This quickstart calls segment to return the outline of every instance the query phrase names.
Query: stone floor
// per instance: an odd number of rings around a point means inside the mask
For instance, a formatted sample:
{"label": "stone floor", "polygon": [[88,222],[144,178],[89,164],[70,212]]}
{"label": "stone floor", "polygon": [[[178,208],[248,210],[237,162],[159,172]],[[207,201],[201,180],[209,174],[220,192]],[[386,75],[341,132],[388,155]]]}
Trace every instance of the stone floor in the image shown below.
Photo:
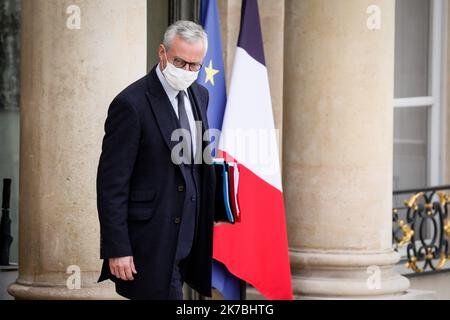
{"label": "stone floor", "polygon": [[[409,291],[409,295],[405,295],[404,299],[434,299],[443,300],[450,299],[449,289],[450,287],[450,278],[448,277],[450,273],[442,273],[421,277],[414,277],[410,278],[411,284],[411,288]],[[7,289],[10,284],[16,280],[18,274],[17,267],[0,267],[0,300],[13,300],[13,297],[7,293]],[[257,300],[264,299],[254,288],[247,288],[247,300]],[[223,298],[217,290],[213,290],[213,299],[218,300],[222,300]],[[191,296],[189,290],[185,290],[185,297],[189,299],[199,299],[195,296]],[[435,292],[427,291],[424,290],[432,290]],[[422,296],[427,293],[427,297]]]}
{"label": "stone floor", "polygon": [[17,267],[0,267],[0,300],[13,300],[13,297],[8,294],[7,290],[8,286],[12,283],[17,279],[18,273]]}

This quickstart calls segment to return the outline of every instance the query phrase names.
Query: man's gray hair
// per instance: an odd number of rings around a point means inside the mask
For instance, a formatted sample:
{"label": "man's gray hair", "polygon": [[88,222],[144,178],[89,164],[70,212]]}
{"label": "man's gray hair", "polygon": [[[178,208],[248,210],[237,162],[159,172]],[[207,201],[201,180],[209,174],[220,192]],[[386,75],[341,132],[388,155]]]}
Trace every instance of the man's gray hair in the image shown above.
{"label": "man's gray hair", "polygon": [[202,26],[190,21],[185,20],[177,21],[168,27],[164,35],[163,44],[167,50],[170,50],[172,43],[176,36],[178,36],[182,39],[190,43],[195,43],[202,39],[204,44],[205,54],[206,54],[208,47],[208,39],[207,35]]}

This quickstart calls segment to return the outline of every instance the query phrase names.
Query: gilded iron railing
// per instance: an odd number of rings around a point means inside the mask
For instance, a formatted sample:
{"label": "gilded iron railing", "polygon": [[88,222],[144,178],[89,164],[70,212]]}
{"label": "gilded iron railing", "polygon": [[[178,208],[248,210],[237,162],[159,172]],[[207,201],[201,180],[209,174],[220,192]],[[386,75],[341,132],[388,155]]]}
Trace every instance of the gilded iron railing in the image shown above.
{"label": "gilded iron railing", "polygon": [[[419,190],[403,190],[394,192],[393,224],[393,231],[394,247],[398,250],[406,245],[406,254],[408,261],[406,266],[416,272],[422,272],[431,270],[436,271],[441,270],[450,258],[449,246],[450,232],[449,207],[450,205],[450,186],[440,186],[442,187],[426,188]],[[403,205],[395,205],[395,201],[400,201],[401,198]]]}

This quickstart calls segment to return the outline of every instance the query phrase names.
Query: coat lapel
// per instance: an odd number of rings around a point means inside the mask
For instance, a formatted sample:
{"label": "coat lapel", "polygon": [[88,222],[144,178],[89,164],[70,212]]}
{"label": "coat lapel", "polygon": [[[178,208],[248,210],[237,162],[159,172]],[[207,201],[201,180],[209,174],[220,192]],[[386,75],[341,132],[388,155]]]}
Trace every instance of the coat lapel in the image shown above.
{"label": "coat lapel", "polygon": [[172,150],[177,143],[177,141],[172,141],[171,136],[174,130],[178,129],[177,117],[167,96],[158,78],[154,67],[151,71],[148,76],[148,84],[149,90],[146,94],[148,100],[151,108],[153,112],[164,140],[166,144],[170,151]]}
{"label": "coat lapel", "polygon": [[[196,110],[197,114],[199,115],[203,125],[202,126],[202,131],[201,135],[202,139],[202,150],[204,150],[208,144],[209,139],[210,139],[207,131],[209,128],[207,117],[206,108],[202,108],[199,100],[200,94],[197,85],[195,85],[197,84],[193,85],[188,89],[189,93],[193,98],[193,106]],[[204,100],[203,103],[207,103]]]}
{"label": "coat lapel", "polygon": [[195,107],[198,115],[199,113],[200,117],[201,122],[202,120],[203,126],[203,131],[207,130],[208,128],[207,113],[206,115],[205,109],[200,106],[199,99],[198,100],[199,95],[198,88],[196,84],[194,84],[188,89],[189,93],[193,98],[194,102],[194,109]]}

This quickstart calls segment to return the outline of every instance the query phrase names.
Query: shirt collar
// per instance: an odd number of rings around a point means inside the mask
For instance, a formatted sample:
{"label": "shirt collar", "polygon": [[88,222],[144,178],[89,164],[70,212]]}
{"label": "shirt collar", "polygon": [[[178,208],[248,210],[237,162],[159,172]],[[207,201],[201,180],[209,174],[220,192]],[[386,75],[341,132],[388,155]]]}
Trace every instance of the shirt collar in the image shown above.
{"label": "shirt collar", "polygon": [[[170,101],[174,101],[179,93],[179,91],[171,87],[162,73],[160,67],[160,65],[159,62],[156,68],[156,71],[158,78],[162,85]],[[185,89],[184,92],[185,92],[187,97],[189,96],[188,93],[187,89]]]}

